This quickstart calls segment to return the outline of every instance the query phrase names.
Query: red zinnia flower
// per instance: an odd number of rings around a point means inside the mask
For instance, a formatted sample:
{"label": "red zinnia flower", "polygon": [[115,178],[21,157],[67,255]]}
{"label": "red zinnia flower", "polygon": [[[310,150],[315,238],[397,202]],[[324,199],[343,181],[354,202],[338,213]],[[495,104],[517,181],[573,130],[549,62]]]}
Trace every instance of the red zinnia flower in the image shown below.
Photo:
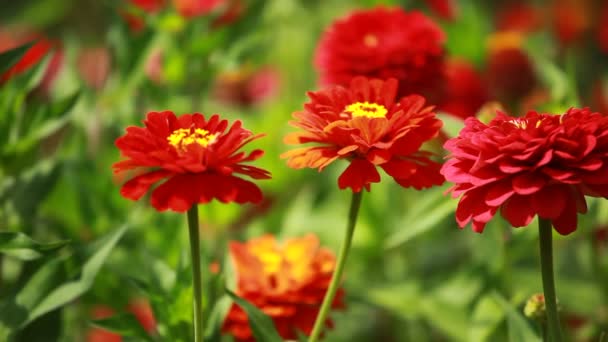
{"label": "red zinnia flower", "polygon": [[415,93],[435,93],[442,83],[443,75],[443,63],[445,35],[438,25],[419,11],[406,12],[399,8],[390,8],[378,7],[373,9],[356,11],[348,16],[333,23],[322,37],[316,51],[315,64],[321,74],[321,81],[325,84],[335,84],[347,86],[354,77],[358,75],[381,79],[396,78],[399,82],[399,95],[403,96]]}
{"label": "red zinnia flower", "polygon": [[513,3],[509,2],[506,6],[497,12],[496,22],[496,26],[499,31],[515,31],[523,33],[531,33],[540,30],[544,24],[544,20],[542,8],[523,2],[519,2]]}
{"label": "red zinnia flower", "polygon": [[191,18],[207,14],[211,12],[226,0],[173,0],[173,4],[176,9],[182,17]]}
{"label": "red zinnia flower", "polygon": [[116,140],[116,145],[127,159],[113,165],[115,172],[123,172],[129,170],[142,168],[148,171],[131,179],[122,186],[121,193],[124,197],[134,200],[141,198],[153,184],[165,179],[164,183],[160,185],[152,192],[151,203],[159,211],[170,209],[179,212],[185,212],[197,203],[206,203],[215,198],[223,202],[244,203],[248,202],[259,203],[262,199],[262,193],[254,183],[237,177],[232,174],[243,174],[255,179],[266,179],[271,177],[268,171],[241,163],[255,160],[263,155],[263,150],[254,150],[248,155],[238,150],[249,142],[263,135],[255,135],[241,127],[241,121],[236,121],[226,133],[229,121],[220,119],[218,115],[214,115],[207,121],[202,114],[185,114],[179,117],[169,111],[149,113],[144,121],[145,127],[129,127],[126,134]]}
{"label": "red zinnia flower", "polygon": [[427,5],[438,15],[442,18],[448,20],[453,20],[456,18],[458,10],[455,1],[457,0],[426,0]]}
{"label": "red zinnia flower", "polygon": [[457,59],[446,60],[446,74],[445,93],[443,99],[438,106],[439,110],[464,119],[469,116],[474,116],[485,103],[489,100],[489,96],[486,85],[476,69],[468,61]]}
{"label": "red zinnia flower", "polygon": [[[317,236],[310,234],[301,238],[290,239],[280,245],[272,235],[266,235],[244,243],[230,242],[230,255],[237,277],[236,294],[249,301],[271,317],[280,335],[287,340],[297,340],[297,330],[309,336],[330,282],[335,264],[335,257],[330,250],[321,247]],[[246,313],[234,304],[226,317],[222,330],[233,335],[238,342],[255,341],[250,330]],[[340,289],[332,307],[338,308],[343,306],[342,299],[343,295]],[[331,327],[331,321],[327,320],[326,324]]]}
{"label": "red zinnia flower", "polygon": [[[4,83],[13,77],[26,71],[41,61],[53,47],[53,43],[45,38],[41,38],[36,41],[25,53],[19,61],[12,66],[6,71],[0,75],[0,85]],[[0,41],[0,53],[17,47],[26,42],[19,42],[15,44],[15,42],[4,42]]]}
{"label": "red zinnia flower", "polygon": [[564,236],[577,229],[577,213],[585,213],[587,208],[584,196],[608,197],[608,118],[585,109],[571,109],[563,115],[539,114],[531,111],[522,118],[512,118],[501,113],[487,125],[474,118],[468,118],[459,136],[446,142],[445,147],[452,155],[442,168],[442,174],[456,185],[450,190],[455,198],[462,195],[456,213],[456,220],[461,228],[472,221],[474,231],[482,232],[486,224],[500,208],[503,217],[514,227],[527,226],[536,215],[551,221],[557,231]]}
{"label": "red zinnia flower", "polygon": [[299,148],[285,153],[281,156],[288,159],[288,166],[295,168],[312,167],[321,170],[334,161],[340,158],[349,160],[350,164],[338,179],[340,189],[349,188],[358,193],[364,187],[369,191],[371,183],[380,182],[380,176],[375,166],[380,166],[403,187],[414,187],[418,189],[443,183],[443,177],[439,174],[440,164],[429,159],[431,153],[419,151],[422,144],[437,135],[442,123],[435,116],[431,107],[426,107],[424,98],[417,95],[408,96],[400,99],[396,98],[397,90],[397,80],[393,79],[386,81],[356,77],[351,83],[350,88],[335,86],[326,90],[307,93],[312,101],[304,105],[304,111],[294,113],[295,120],[291,124],[306,131],[290,133],[284,141],[289,144],[319,143],[321,145]]}

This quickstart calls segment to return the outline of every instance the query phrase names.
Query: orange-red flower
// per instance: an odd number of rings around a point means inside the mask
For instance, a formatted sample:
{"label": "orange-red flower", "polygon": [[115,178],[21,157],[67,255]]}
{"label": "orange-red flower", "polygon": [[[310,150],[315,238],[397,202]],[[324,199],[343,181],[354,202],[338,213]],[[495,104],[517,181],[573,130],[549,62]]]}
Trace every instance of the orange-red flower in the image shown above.
{"label": "orange-red flower", "polygon": [[425,107],[425,99],[417,94],[397,99],[397,80],[393,79],[386,81],[356,77],[351,83],[350,87],[335,86],[325,90],[307,93],[311,101],[305,104],[303,111],[295,112],[292,125],[305,131],[291,133],[284,139],[287,144],[317,143],[316,145],[292,150],[283,154],[282,158],[288,158],[288,165],[294,168],[315,167],[321,171],[328,165],[339,158],[349,160],[349,165],[339,178],[338,182],[340,189],[351,188],[353,192],[358,192],[365,188],[369,191],[371,183],[380,182],[380,175],[375,167],[380,166],[402,186],[419,189],[441,184],[444,178],[439,174],[440,164],[430,159],[431,153],[420,151],[421,145],[426,141],[436,136],[442,124],[435,116],[431,107]]}
{"label": "orange-red flower", "polygon": [[355,76],[364,76],[381,79],[396,78],[399,82],[399,96],[405,96],[413,93],[434,94],[440,88],[443,77],[443,63],[445,35],[439,26],[420,12],[406,12],[400,8],[377,7],[372,9],[354,11],[349,16],[336,20],[324,33],[316,50],[315,63],[323,83],[327,85],[335,84],[347,86]]}
{"label": "orange-red flower", "polygon": [[127,159],[112,165],[116,173],[136,169],[143,169],[147,171],[131,179],[122,186],[121,193],[124,197],[134,200],[141,198],[154,184],[162,180],[166,180],[152,192],[151,203],[159,211],[170,209],[179,212],[185,212],[197,203],[206,203],[214,199],[224,202],[259,203],[262,199],[262,194],[259,188],[253,183],[235,176],[234,174],[243,174],[255,179],[266,179],[271,177],[268,171],[242,163],[255,160],[263,155],[263,150],[254,150],[249,154],[239,151],[244,145],[262,136],[253,134],[242,127],[240,121],[234,122],[227,132],[228,121],[220,119],[218,115],[212,115],[208,121],[202,114],[185,114],[178,117],[170,111],[148,113],[144,121],[145,127],[129,127],[126,134],[116,140],[116,145]]}
{"label": "orange-red flower", "polygon": [[[330,282],[335,265],[335,257],[331,251],[320,246],[317,236],[310,234],[303,237],[286,240],[283,244],[279,244],[273,236],[267,235],[250,240],[245,243],[231,242],[229,248],[237,279],[236,294],[249,301],[271,317],[280,335],[286,340],[297,339],[297,330],[309,336]],[[227,315],[222,329],[235,337],[238,342],[255,341],[250,330],[246,313],[234,304]],[[343,307],[341,289],[333,303],[334,308]],[[331,321],[327,320],[326,324],[331,327]]]}
{"label": "orange-red flower", "polygon": [[585,109],[571,109],[563,115],[539,114],[531,111],[522,118],[515,118],[500,114],[487,125],[474,118],[468,118],[459,136],[446,142],[445,147],[452,154],[441,170],[447,181],[455,183],[451,190],[453,197],[461,196],[456,213],[456,220],[461,228],[472,221],[473,231],[482,232],[487,222],[500,210],[503,217],[514,227],[527,226],[536,215],[551,221],[556,230],[565,236],[577,229],[577,213],[585,213],[587,209],[585,195],[597,197],[608,197],[608,118]]}

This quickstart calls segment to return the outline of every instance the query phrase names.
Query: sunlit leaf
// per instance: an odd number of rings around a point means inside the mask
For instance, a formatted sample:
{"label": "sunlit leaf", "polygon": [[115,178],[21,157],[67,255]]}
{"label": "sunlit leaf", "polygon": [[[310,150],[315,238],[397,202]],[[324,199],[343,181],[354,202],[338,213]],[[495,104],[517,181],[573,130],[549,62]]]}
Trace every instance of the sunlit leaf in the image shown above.
{"label": "sunlit leaf", "polygon": [[33,260],[44,256],[61,248],[70,242],[65,240],[48,243],[42,243],[34,240],[28,236],[20,232],[0,232],[0,253],[22,260]]}

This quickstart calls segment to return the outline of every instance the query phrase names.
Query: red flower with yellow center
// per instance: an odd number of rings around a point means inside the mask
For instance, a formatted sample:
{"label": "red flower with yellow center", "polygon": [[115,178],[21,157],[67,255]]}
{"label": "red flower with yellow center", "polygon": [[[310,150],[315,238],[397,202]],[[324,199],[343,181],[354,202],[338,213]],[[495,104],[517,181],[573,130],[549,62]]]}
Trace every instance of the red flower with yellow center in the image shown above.
{"label": "red flower with yellow center", "polygon": [[[235,291],[239,296],[246,299],[272,318],[279,334],[285,339],[297,339],[297,330],[309,336],[333,273],[336,259],[330,250],[321,247],[317,236],[310,234],[301,238],[290,239],[279,245],[273,236],[267,235],[253,239],[245,243],[230,242],[230,255],[237,277],[237,287]],[[238,342],[255,341],[249,326],[246,313],[234,304],[227,315],[222,330],[233,335]],[[342,294],[341,291],[332,304],[334,308],[343,307]],[[325,324],[332,325],[329,319]]]}
{"label": "red flower with yellow center", "polygon": [[585,195],[597,197],[608,197],[608,118],[585,109],[571,109],[563,115],[539,114],[531,111],[522,118],[515,118],[500,114],[487,125],[474,118],[466,119],[464,128],[457,137],[446,142],[445,147],[452,154],[441,170],[447,181],[455,183],[451,190],[453,197],[461,196],[456,213],[456,220],[461,228],[472,221],[473,231],[482,232],[487,222],[500,210],[503,217],[514,227],[527,226],[537,214],[542,219],[550,220],[557,231],[565,236],[577,229],[577,213],[585,213],[587,209]]}
{"label": "red flower with yellow center", "polygon": [[355,11],[345,18],[339,19],[332,24],[322,36],[316,51],[315,62],[323,83],[329,85],[334,84],[347,86],[355,76],[364,76],[382,79],[395,78],[399,80],[399,95],[403,96],[415,93],[436,93],[441,86],[443,75],[443,63],[445,35],[439,26],[420,12],[406,12],[397,7],[393,8],[378,7],[371,9]]}
{"label": "red flower with yellow center", "polygon": [[294,113],[295,120],[291,124],[306,131],[290,133],[285,139],[285,143],[292,144],[318,143],[318,145],[300,148],[286,152],[281,156],[288,159],[288,165],[294,168],[315,167],[321,171],[328,165],[338,159],[345,159],[350,162],[349,166],[340,176],[338,182],[340,189],[351,188],[353,192],[360,192],[364,187],[369,191],[371,183],[379,182],[381,178],[375,166],[380,166],[402,186],[420,189],[443,183],[443,178],[439,172],[441,164],[430,160],[431,153],[420,151],[421,144],[436,136],[442,124],[435,116],[431,107],[425,107],[425,99],[415,94],[397,100],[397,82],[394,78],[387,81],[357,77],[351,83],[350,88],[335,86],[326,90],[308,93],[311,101],[304,106],[304,110]]}
{"label": "red flower with yellow center", "polygon": [[270,172],[243,163],[255,160],[263,155],[263,150],[254,150],[248,155],[239,151],[244,145],[262,136],[253,134],[241,127],[241,121],[236,121],[227,132],[228,121],[220,119],[218,115],[214,115],[207,121],[202,114],[187,114],[177,117],[170,111],[149,113],[144,121],[145,127],[129,127],[126,134],[116,140],[116,145],[127,159],[113,165],[116,174],[135,169],[145,170],[145,172],[131,179],[122,186],[121,193],[124,197],[134,200],[141,198],[154,184],[162,180],[166,180],[152,192],[151,203],[159,211],[170,209],[179,212],[185,212],[198,202],[203,204],[215,199],[225,202],[245,203],[249,202],[258,203],[262,200],[262,194],[259,188],[253,183],[233,175],[240,174],[256,179],[270,179]]}

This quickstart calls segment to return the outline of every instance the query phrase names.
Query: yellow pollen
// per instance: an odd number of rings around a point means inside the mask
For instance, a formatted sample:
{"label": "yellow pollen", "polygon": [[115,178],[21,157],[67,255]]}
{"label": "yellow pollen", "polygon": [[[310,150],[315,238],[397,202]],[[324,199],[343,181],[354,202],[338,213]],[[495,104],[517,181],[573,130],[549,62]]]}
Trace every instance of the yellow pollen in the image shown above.
{"label": "yellow pollen", "polygon": [[[520,129],[526,129],[528,126],[528,121],[524,119],[513,119],[508,121],[512,124],[517,128]],[[538,120],[535,125],[535,128],[537,128],[541,125],[542,121],[543,120]]]}
{"label": "yellow pollen", "polygon": [[387,113],[387,109],[383,106],[375,103],[370,103],[366,101],[364,102],[358,102],[348,105],[344,110],[349,113],[350,113],[352,117],[360,117],[362,116],[370,118],[380,118],[385,117]]}
{"label": "yellow pollen", "polygon": [[364,37],[364,44],[368,47],[376,47],[378,44],[378,39],[376,35],[372,34],[366,34]]}
{"label": "yellow pollen", "polygon": [[215,141],[217,134],[210,134],[207,130],[199,128],[192,129],[192,128],[181,128],[173,131],[167,138],[168,143],[173,146],[178,150],[184,151],[188,145],[195,144],[195,143],[203,147],[207,147],[207,146]]}

